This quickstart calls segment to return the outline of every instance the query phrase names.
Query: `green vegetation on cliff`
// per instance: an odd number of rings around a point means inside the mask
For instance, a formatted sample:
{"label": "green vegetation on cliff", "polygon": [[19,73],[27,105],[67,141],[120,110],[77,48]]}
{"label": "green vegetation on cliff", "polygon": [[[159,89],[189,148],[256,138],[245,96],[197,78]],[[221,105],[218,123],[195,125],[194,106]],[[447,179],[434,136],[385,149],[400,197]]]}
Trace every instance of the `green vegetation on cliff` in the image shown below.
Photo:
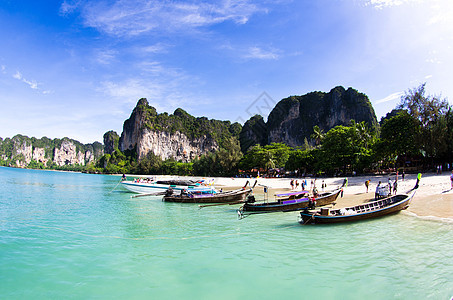
{"label": "green vegetation on cliff", "polygon": [[12,138],[6,138],[0,142],[0,166],[24,167],[38,169],[53,169],[77,171],[85,171],[85,166],[74,164],[69,164],[62,166],[57,165],[54,161],[55,149],[59,149],[64,141],[71,143],[76,146],[76,153],[82,153],[84,156],[86,152],[90,152],[93,160],[97,160],[103,153],[103,146],[101,143],[97,142],[90,144],[83,144],[75,140],[67,138],[59,139],[50,139],[46,137],[38,138],[21,135],[17,135]]}
{"label": "green vegetation on cliff", "polygon": [[242,126],[238,123],[232,123],[229,121],[222,121],[213,119],[209,119],[205,117],[195,117],[180,108],[176,109],[173,114],[163,113],[157,113],[156,109],[148,104],[148,102],[145,98],[139,99],[139,101],[130,119],[125,122],[124,126],[124,130],[133,130],[133,126],[132,122],[136,119],[137,114],[143,117],[143,121],[142,127],[152,131],[161,131],[171,133],[173,134],[177,132],[184,134],[191,139],[195,139],[205,137],[212,138],[217,144],[222,145],[224,141],[231,137],[238,139]]}

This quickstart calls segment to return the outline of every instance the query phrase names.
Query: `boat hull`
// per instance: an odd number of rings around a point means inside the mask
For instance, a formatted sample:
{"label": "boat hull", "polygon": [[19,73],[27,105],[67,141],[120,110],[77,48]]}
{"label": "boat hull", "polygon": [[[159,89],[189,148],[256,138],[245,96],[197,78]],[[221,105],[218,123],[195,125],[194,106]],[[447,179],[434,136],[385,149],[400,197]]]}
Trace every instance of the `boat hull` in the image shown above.
{"label": "boat hull", "polygon": [[[275,212],[287,212],[291,211],[300,210],[309,207],[311,202],[309,198],[304,198],[300,199],[288,200],[283,200],[275,202],[265,203],[246,203],[241,207],[240,212],[245,215],[248,214],[253,214]],[[322,206],[330,204],[334,202],[338,197],[342,190],[340,189],[333,192],[320,195],[320,197],[315,198],[316,206]]]}
{"label": "boat hull", "polygon": [[188,195],[171,195],[163,197],[163,201],[168,202],[191,203],[226,203],[243,202],[252,191],[252,189],[243,189],[227,192],[222,192],[214,194]]}
{"label": "boat hull", "polygon": [[[301,218],[300,223],[304,225],[307,224],[321,224],[334,223],[351,222],[374,218],[375,218],[396,213],[408,207],[414,194],[408,195],[397,195],[380,200],[366,203],[352,207],[342,209],[347,212],[351,211],[356,213],[341,215],[322,215],[318,212],[301,212]],[[335,210],[332,212],[338,212],[342,210]]]}
{"label": "boat hull", "polygon": [[148,194],[159,193],[164,192],[170,188],[180,191],[182,190],[205,192],[213,191],[213,188],[204,187],[200,187],[182,186],[165,184],[151,183],[139,183],[131,181],[124,181],[120,183],[123,187],[132,192],[142,194]]}

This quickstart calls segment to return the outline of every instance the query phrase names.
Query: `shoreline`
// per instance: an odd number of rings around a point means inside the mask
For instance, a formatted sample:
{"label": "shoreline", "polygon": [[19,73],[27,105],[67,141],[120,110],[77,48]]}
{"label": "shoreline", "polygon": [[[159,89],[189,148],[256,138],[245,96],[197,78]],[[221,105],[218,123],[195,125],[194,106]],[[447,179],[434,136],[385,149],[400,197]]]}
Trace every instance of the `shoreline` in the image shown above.
{"label": "shoreline", "polygon": [[[450,185],[450,172],[445,172],[440,175],[433,173],[427,173],[423,174],[416,194],[407,210],[402,212],[409,215],[431,221],[453,222],[453,190]],[[162,175],[129,175],[125,174],[129,177],[144,177],[155,176],[159,178],[188,179],[214,179],[214,183],[217,188],[231,189],[241,187],[245,185],[248,180],[252,187],[257,179],[257,184],[254,190],[258,201],[264,199],[263,185],[269,188],[268,196],[270,201],[274,198],[274,194],[287,192],[291,191],[290,184],[291,179],[301,181],[306,179],[308,188],[311,189],[311,182],[315,178],[248,178],[214,177],[182,176]],[[379,181],[386,184],[389,177],[388,175],[376,175],[372,176],[360,176],[348,177],[348,185],[344,190],[343,198],[338,198],[335,208],[339,208],[356,205],[374,199],[374,192]],[[404,182],[400,175],[398,179],[398,193],[405,193],[415,186],[417,174],[406,174]],[[321,191],[322,180],[327,186],[326,191],[335,189],[342,184],[344,177],[330,177],[326,178],[317,178],[315,182],[316,187]],[[369,179],[371,180],[368,193],[366,194],[365,181]],[[391,175],[391,180],[395,181],[395,175]]]}

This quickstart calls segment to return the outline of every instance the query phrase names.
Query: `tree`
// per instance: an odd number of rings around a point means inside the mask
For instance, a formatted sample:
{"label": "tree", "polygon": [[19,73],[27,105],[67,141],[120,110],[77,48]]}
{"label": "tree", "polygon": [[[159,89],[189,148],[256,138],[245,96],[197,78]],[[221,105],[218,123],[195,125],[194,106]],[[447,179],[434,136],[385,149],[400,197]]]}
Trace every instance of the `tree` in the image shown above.
{"label": "tree", "polygon": [[446,99],[441,99],[437,96],[425,95],[425,90],[426,82],[416,88],[410,89],[406,91],[404,96],[402,96],[398,109],[406,109],[410,115],[417,119],[421,122],[422,127],[426,127],[429,124],[435,122],[441,115],[445,115],[448,111],[450,107]]}
{"label": "tree", "polygon": [[354,155],[353,138],[352,132],[352,128],[340,125],[333,128],[326,133],[325,137],[321,146],[321,151],[324,153],[322,161],[323,165],[328,171],[333,171],[342,168],[345,174],[347,166],[353,162]]}
{"label": "tree", "polygon": [[432,161],[442,153],[446,149],[445,145],[447,137],[445,134],[447,121],[445,118],[450,109],[448,101],[437,96],[425,95],[425,90],[426,82],[416,88],[408,90],[402,98],[398,108],[407,110],[409,114],[420,122],[420,139],[416,142],[420,143],[421,147]]}
{"label": "tree", "polygon": [[323,138],[324,138],[325,134],[322,129],[320,129],[318,125],[315,125],[313,128],[313,133],[310,137],[314,140],[315,140],[315,145],[318,146],[320,145]]}
{"label": "tree", "polygon": [[399,156],[417,155],[419,152],[420,146],[417,141],[417,138],[420,132],[421,125],[419,120],[410,115],[407,111],[401,111],[395,116],[385,120],[381,128],[381,133],[379,142],[376,145],[376,151],[379,159],[387,162],[394,161]]}

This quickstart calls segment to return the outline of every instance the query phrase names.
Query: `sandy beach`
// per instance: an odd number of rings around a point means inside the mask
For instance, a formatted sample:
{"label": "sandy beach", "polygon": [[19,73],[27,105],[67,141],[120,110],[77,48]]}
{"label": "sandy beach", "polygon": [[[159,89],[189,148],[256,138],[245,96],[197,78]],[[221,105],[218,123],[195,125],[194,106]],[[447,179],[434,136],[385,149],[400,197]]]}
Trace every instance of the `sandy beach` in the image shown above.
{"label": "sandy beach", "polygon": [[[441,221],[453,222],[453,193],[450,182],[450,172],[445,172],[440,175],[433,173],[427,173],[423,174],[417,192],[408,209],[402,212],[408,214],[427,219]],[[258,201],[264,198],[263,185],[269,188],[269,199],[273,199],[274,194],[287,192],[291,191],[290,182],[292,178],[237,178],[215,177],[189,177],[197,179],[214,180],[214,183],[217,188],[227,190],[244,186],[248,180],[253,185],[258,179],[254,192]],[[343,197],[338,199],[335,206],[339,208],[355,205],[374,199],[374,192],[379,181],[386,184],[389,177],[388,175],[377,175],[373,176],[362,176],[348,177],[348,185],[344,190]],[[398,193],[405,193],[415,186],[417,174],[406,174],[404,182],[400,174],[398,181]],[[320,192],[323,179],[326,186],[325,191],[333,190],[340,186],[345,178],[338,178],[318,178],[315,183]],[[366,192],[365,181],[369,179],[371,180],[368,192]],[[313,178],[306,177],[308,188],[311,188],[311,182]],[[156,176],[160,178],[184,178],[176,176]],[[395,181],[395,175],[391,175],[391,180]],[[140,177],[136,175],[127,175],[130,177]],[[296,179],[300,182],[302,179]]]}
{"label": "sandy beach", "polygon": [[[407,210],[403,212],[427,219],[453,221],[453,191],[451,188],[449,173],[444,173],[440,175],[429,173],[423,175],[416,194]],[[344,190],[343,198],[339,198],[335,207],[344,207],[366,202],[374,198],[374,193],[378,182],[387,183],[389,175],[381,175],[379,176],[357,176],[348,178],[348,185]],[[258,183],[255,189],[255,193],[258,199],[263,193],[262,185],[269,186],[269,197],[273,197],[274,193],[287,192],[291,190],[290,183],[291,178],[258,178]],[[221,187],[221,186],[234,187],[243,186],[247,180],[254,183],[256,179],[232,178],[215,178],[216,186]],[[416,182],[416,174],[406,174],[404,182],[399,175],[398,182],[398,192],[403,193],[408,191],[414,187]],[[325,190],[333,190],[342,184],[344,178],[318,178],[315,183],[319,191],[323,180],[327,186]],[[366,192],[365,181],[370,179],[371,181],[368,193]],[[310,187],[312,178],[306,178],[309,187]],[[390,177],[392,181],[396,180],[394,175]]]}

